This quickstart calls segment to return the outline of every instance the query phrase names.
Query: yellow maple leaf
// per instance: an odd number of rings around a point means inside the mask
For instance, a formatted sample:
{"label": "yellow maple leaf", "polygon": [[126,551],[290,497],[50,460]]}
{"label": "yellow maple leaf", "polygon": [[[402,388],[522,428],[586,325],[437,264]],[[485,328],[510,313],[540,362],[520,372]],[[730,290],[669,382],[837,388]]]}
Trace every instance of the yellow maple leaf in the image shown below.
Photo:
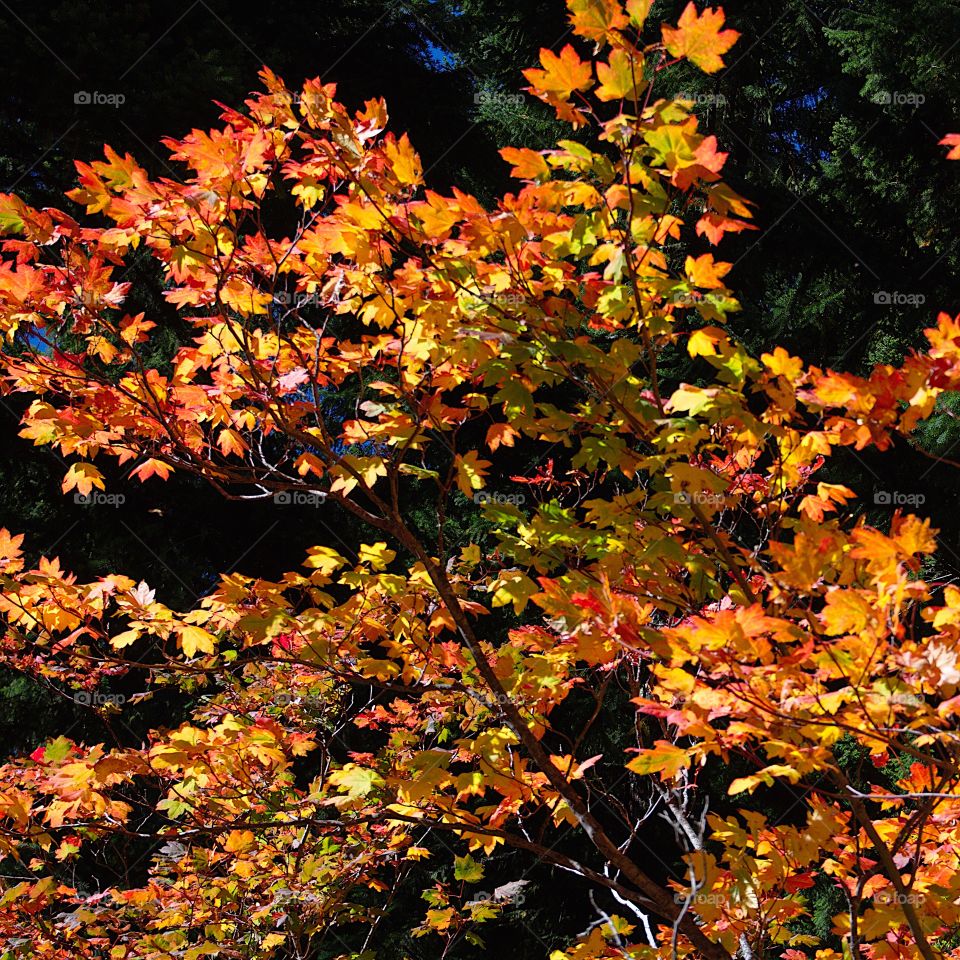
{"label": "yellow maple leaf", "polygon": [[731,270],[732,264],[725,262],[716,262],[712,253],[706,253],[698,257],[687,256],[685,264],[685,272],[691,283],[695,286],[706,289],[723,288],[722,278]]}
{"label": "yellow maple leaf", "polygon": [[330,547],[322,546],[315,546],[308,549],[308,557],[303,565],[307,567],[317,569],[325,576],[329,575],[340,567],[347,563],[346,559]]}
{"label": "yellow maple leaf", "polygon": [[723,30],[725,15],[722,9],[706,8],[701,16],[691,0],[680,17],[677,28],[664,24],[662,28],[663,41],[669,53],[676,57],[684,57],[706,73],[715,73],[724,67],[722,55],[730,49],[739,37],[739,33],[731,29]]}
{"label": "yellow maple leaf", "polygon": [[690,356],[717,356],[717,345],[728,341],[727,335],[720,328],[709,326],[692,332],[688,340],[687,348]]}
{"label": "yellow maple leaf", "polygon": [[422,166],[420,158],[414,150],[407,135],[405,133],[398,141],[388,138],[384,144],[384,150],[391,165],[396,179],[403,185],[419,185],[422,181]]}
{"label": "yellow maple leaf", "polygon": [[396,551],[388,549],[385,542],[381,541],[374,544],[364,544],[360,546],[358,551],[360,562],[370,565],[372,569],[379,570],[384,570],[388,565],[396,556]]}
{"label": "yellow maple leaf", "polygon": [[624,49],[616,48],[611,53],[607,63],[597,63],[597,73],[600,83],[596,91],[597,98],[603,101],[612,101],[627,98],[635,100],[646,85],[643,79],[643,63],[634,61]]}
{"label": "yellow maple leaf", "polygon": [[61,486],[64,494],[75,488],[82,496],[89,496],[94,487],[103,490],[105,486],[102,476],[98,469],[92,464],[84,462],[79,462],[72,465],[65,476]]}
{"label": "yellow maple leaf", "polygon": [[627,25],[628,20],[617,0],[566,0],[574,33],[596,42],[609,39],[610,32],[622,29]]}
{"label": "yellow maple leaf", "polygon": [[472,497],[473,491],[483,488],[483,479],[492,462],[479,459],[476,451],[470,451],[463,455],[457,454],[455,461],[457,473],[457,484],[461,492],[467,497]]}
{"label": "yellow maple leaf", "polygon": [[531,597],[540,591],[537,584],[521,571],[513,570],[506,570],[501,573],[491,588],[494,594],[492,601],[494,608],[512,603],[515,613],[520,614]]}
{"label": "yellow maple leaf", "polygon": [[193,658],[198,652],[213,653],[216,647],[216,641],[213,635],[199,627],[187,624],[177,625],[176,631],[180,641],[180,645],[185,655],[189,658]]}
{"label": "yellow maple leaf", "polygon": [[648,775],[652,773],[660,773],[662,780],[667,780],[676,776],[679,771],[689,766],[691,761],[686,751],[667,741],[658,740],[652,749],[642,751],[626,765],[629,770],[640,775]]}

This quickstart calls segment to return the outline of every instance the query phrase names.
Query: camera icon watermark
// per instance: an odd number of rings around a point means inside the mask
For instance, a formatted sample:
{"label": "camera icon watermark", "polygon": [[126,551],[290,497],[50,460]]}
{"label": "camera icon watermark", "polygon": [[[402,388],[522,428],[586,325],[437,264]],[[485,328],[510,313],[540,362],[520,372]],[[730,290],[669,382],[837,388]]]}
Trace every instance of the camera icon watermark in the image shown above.
{"label": "camera icon watermark", "polygon": [[108,506],[116,508],[125,503],[127,497],[123,494],[108,494],[102,491],[93,490],[88,494],[74,493],[74,503],[86,506]]}
{"label": "camera icon watermark", "polygon": [[287,506],[308,506],[315,507],[319,506],[325,502],[327,498],[327,494],[323,492],[283,491],[278,491],[273,496],[273,502],[278,505]]}
{"label": "camera icon watermark", "polygon": [[875,491],[873,500],[875,505],[879,506],[898,507],[915,507],[922,506],[926,500],[926,495],[917,493],[907,493],[900,491],[879,490]]}
{"label": "camera icon watermark", "polygon": [[126,101],[126,96],[121,93],[109,93],[97,91],[75,91],[73,101],[75,105],[111,106],[117,108],[123,105]]}
{"label": "camera icon watermark", "polygon": [[898,291],[878,291],[874,293],[873,300],[874,304],[878,305],[895,306],[918,306],[923,305],[926,301],[926,296],[922,294],[906,293]]}

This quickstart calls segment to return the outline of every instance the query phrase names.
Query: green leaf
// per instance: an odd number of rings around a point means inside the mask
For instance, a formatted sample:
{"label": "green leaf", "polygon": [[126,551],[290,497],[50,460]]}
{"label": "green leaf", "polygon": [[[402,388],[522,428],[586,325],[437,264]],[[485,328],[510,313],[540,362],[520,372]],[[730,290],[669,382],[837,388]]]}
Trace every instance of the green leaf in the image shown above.
{"label": "green leaf", "polygon": [[349,762],[342,769],[332,772],[329,778],[329,782],[336,787],[350,799],[357,799],[367,796],[376,788],[384,784],[383,778],[375,771]]}
{"label": "green leaf", "polygon": [[456,857],[454,873],[455,879],[470,883],[477,883],[484,877],[484,870],[482,865],[476,861],[469,854],[462,857]]}

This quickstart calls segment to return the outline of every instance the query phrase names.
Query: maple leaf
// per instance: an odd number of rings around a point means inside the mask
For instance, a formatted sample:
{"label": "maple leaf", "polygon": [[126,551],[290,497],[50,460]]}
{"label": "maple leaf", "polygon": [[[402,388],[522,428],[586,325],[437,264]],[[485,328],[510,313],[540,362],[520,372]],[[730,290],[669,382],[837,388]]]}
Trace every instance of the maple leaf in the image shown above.
{"label": "maple leaf", "polygon": [[216,648],[216,641],[215,637],[200,627],[188,624],[179,624],[176,629],[181,647],[185,656],[192,659],[200,652],[205,653],[214,653]]}
{"label": "maple leaf", "polygon": [[611,33],[623,29],[629,22],[617,0],[566,0],[574,33],[593,41],[610,40]]}
{"label": "maple leaf", "polygon": [[951,160],[960,160],[960,134],[949,134],[939,141],[939,144],[952,147],[947,154],[946,159]]}
{"label": "maple leaf", "polygon": [[455,879],[470,883],[476,883],[483,879],[484,873],[483,866],[468,854],[462,857],[455,858],[455,866],[454,873]]}
{"label": "maple leaf", "polygon": [[387,548],[387,544],[383,541],[372,544],[365,544],[360,546],[358,550],[359,558],[361,563],[369,564],[374,570],[383,570],[396,558],[396,551]]}
{"label": "maple leaf", "polygon": [[795,784],[800,778],[801,774],[790,765],[782,764],[774,764],[766,767],[756,774],[734,779],[728,789],[728,795],[734,795],[744,792],[753,793],[759,784],[773,785],[776,778],[781,777]]}
{"label": "maple leaf", "polygon": [[277,382],[281,392],[285,394],[293,392],[301,385],[309,380],[309,375],[307,370],[303,367],[299,367],[279,377]]}
{"label": "maple leaf", "polygon": [[792,874],[784,883],[785,888],[789,893],[794,893],[802,889],[808,889],[813,887],[815,883],[815,875],[811,872]]}
{"label": "maple leaf", "polygon": [[163,461],[154,458],[150,458],[132,470],[130,475],[138,477],[143,482],[155,475],[165,481],[173,473],[173,468]]}
{"label": "maple leaf", "polygon": [[422,182],[422,165],[419,157],[413,149],[408,136],[404,134],[398,141],[389,136],[384,144],[384,151],[391,165],[395,176],[400,184],[406,186],[414,186]]}
{"label": "maple leaf", "polygon": [[455,458],[455,465],[457,472],[457,485],[464,496],[472,497],[474,491],[483,488],[483,480],[487,472],[487,468],[492,465],[490,461],[479,459],[477,451],[470,451],[465,454],[457,454]]}
{"label": "maple leaf", "polygon": [[642,27],[653,4],[653,0],[627,0],[626,5],[626,11],[631,21],[637,28]]}
{"label": "maple leaf", "polygon": [[344,767],[329,774],[328,781],[332,786],[336,787],[344,794],[347,802],[364,798],[375,790],[384,785],[384,780],[375,770],[352,763],[347,763]]}
{"label": "maple leaf", "polygon": [[495,452],[500,446],[513,447],[515,439],[518,435],[517,431],[509,424],[494,424],[488,430],[486,437],[486,442],[491,452]]}
{"label": "maple leaf", "polygon": [[586,91],[592,86],[592,73],[590,64],[581,60],[572,46],[568,44],[561,49],[559,56],[548,49],[540,50],[540,59],[544,70],[531,68],[524,71],[524,76],[530,81],[533,92],[555,95],[565,102],[576,91]]}
{"label": "maple leaf", "polygon": [[24,218],[28,215],[26,207],[21,199],[11,194],[0,194],[0,232],[7,234],[17,234],[23,232],[25,225]]}
{"label": "maple leaf", "polygon": [[101,473],[93,464],[82,462],[72,465],[65,476],[61,486],[64,493],[68,492],[72,489],[77,489],[80,494],[89,497],[94,487],[101,490],[105,489],[105,484]]}
{"label": "maple leaf", "polygon": [[319,570],[323,575],[327,576],[347,563],[346,559],[333,549],[325,546],[316,546],[309,549],[307,561],[303,562],[305,566]]}
{"label": "maple leaf", "polygon": [[595,92],[597,98],[603,101],[610,101],[624,99],[637,99],[646,86],[642,73],[642,64],[638,63],[623,49],[615,48],[611,52],[607,63],[597,63],[597,74],[600,84]]}
{"label": "maple leaf", "polygon": [[662,780],[672,779],[683,769],[687,768],[690,764],[690,759],[686,751],[667,741],[658,740],[652,749],[640,751],[637,756],[626,765],[629,770],[640,775],[648,775],[652,773],[660,773]]}
{"label": "maple leaf", "polygon": [[675,27],[664,24],[662,28],[663,41],[668,51],[675,57],[685,57],[706,73],[715,73],[724,67],[722,56],[731,48],[739,37],[739,33],[731,29],[722,29],[726,18],[721,8],[706,8],[702,14],[698,13],[694,1],[690,0]]}
{"label": "maple leaf", "polygon": [[516,614],[520,614],[532,596],[536,595],[539,591],[537,585],[527,575],[515,570],[503,571],[491,587],[493,594],[492,603],[494,607],[512,604]]}
{"label": "maple leaf", "polygon": [[223,455],[231,455],[242,456],[249,447],[243,437],[236,430],[229,428],[224,428],[220,433],[217,441]]}
{"label": "maple leaf", "polygon": [[0,566],[7,570],[16,567],[19,563],[22,553],[20,548],[24,538],[23,534],[11,536],[9,530],[5,527],[0,529]]}
{"label": "maple leaf", "polygon": [[687,257],[684,270],[691,283],[696,286],[708,289],[715,289],[723,286],[723,277],[731,270],[732,264],[715,261],[713,254],[707,253],[695,258],[691,256]]}
{"label": "maple leaf", "polygon": [[528,149],[507,147],[500,150],[501,156],[508,162],[514,164],[511,170],[511,176],[531,180],[545,180],[550,178],[550,169],[542,153]]}
{"label": "maple leaf", "polygon": [[360,480],[368,487],[374,486],[379,478],[387,476],[387,467],[382,457],[362,457],[347,455],[342,458],[342,466],[338,465],[330,471],[334,479],[331,485],[331,492],[347,494],[357,487]]}
{"label": "maple leaf", "polygon": [[729,232],[737,233],[747,230],[754,230],[758,229],[755,225],[733,218],[714,213],[707,213],[699,219],[696,225],[696,231],[698,235],[706,235],[711,244],[717,245],[722,239],[724,233]]}
{"label": "maple leaf", "polygon": [[127,344],[131,345],[147,342],[148,338],[147,333],[156,327],[155,323],[144,319],[144,314],[140,313],[135,316],[125,316],[120,325],[121,337]]}
{"label": "maple leaf", "polygon": [[717,356],[717,345],[728,342],[727,334],[722,330],[716,327],[704,327],[692,332],[689,337],[687,346],[690,356]]}

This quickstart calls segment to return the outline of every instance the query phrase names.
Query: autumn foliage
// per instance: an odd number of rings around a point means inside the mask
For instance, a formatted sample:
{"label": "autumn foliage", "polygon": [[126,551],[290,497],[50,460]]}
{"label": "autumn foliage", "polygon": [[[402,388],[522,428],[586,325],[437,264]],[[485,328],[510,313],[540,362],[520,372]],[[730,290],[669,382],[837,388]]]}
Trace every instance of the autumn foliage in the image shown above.
{"label": "autumn foliage", "polygon": [[[715,251],[727,233],[753,229],[750,205],[720,179],[726,156],[686,102],[659,98],[656,78],[678,58],[714,73],[738,37],[719,10],[686,7],[675,26],[647,24],[648,0],[568,0],[576,43],[543,53],[528,88],[572,128],[554,150],[504,149],[519,186],[490,209],[468,194],[431,192],[409,139],[390,133],[382,100],[351,115],[319,79],[295,95],[270,71],[243,110],[225,109],[222,128],[166,142],[183,177],[154,179],[130,155],[77,165],[84,221],[3,196],[0,311],[4,389],[31,395],[22,435],[68,458],[64,492],[103,490],[106,457],[143,482],[189,471],[232,497],[314,493],[366,523],[371,536],[348,553],[320,544],[276,582],[231,572],[193,610],[177,611],[123,574],[81,584],[53,559],[25,564],[20,536],[0,538],[4,662],[61,689],[89,690],[136,670],[154,687],[182,686],[193,698],[193,719],[128,747],[55,740],[0,767],[0,851],[11,864],[0,901],[0,948],[8,958],[306,957],[328,930],[374,956],[383,913],[423,861],[443,871],[407,925],[435,954],[506,919],[512,893],[482,896],[489,857],[506,848],[576,876],[601,908],[597,924],[555,957],[807,957],[931,957],[960,954],[959,588],[922,579],[935,537],[927,520],[898,512],[882,531],[863,521],[857,492],[829,481],[831,460],[842,448],[885,450],[960,385],[960,323],[944,313],[926,334],[927,348],[865,377],[810,368],[780,348],[753,358],[738,343],[729,319],[738,309]],[[155,359],[158,319],[125,312],[127,265],[145,250],[163,272],[165,296],[190,334],[172,357]],[[102,854],[120,838],[147,844],[145,876],[93,894],[71,880],[78,859]],[[477,494],[524,490],[526,502],[486,498],[482,535],[449,543],[442,518]],[[830,946],[803,930],[815,882],[841,892]],[[631,732],[625,750],[597,756],[582,747],[604,716]],[[662,813],[677,834],[672,864],[655,862],[645,836]],[[434,503],[439,521],[433,537],[413,528],[403,507],[413,497]],[[708,778],[732,768],[725,810],[707,808]],[[863,757],[878,775],[858,787],[838,753]],[[778,816],[753,801],[787,787],[793,806]],[[346,727],[371,747],[343,750]],[[570,830],[584,841],[575,856],[560,842]],[[540,468],[518,476],[520,452]]]}

